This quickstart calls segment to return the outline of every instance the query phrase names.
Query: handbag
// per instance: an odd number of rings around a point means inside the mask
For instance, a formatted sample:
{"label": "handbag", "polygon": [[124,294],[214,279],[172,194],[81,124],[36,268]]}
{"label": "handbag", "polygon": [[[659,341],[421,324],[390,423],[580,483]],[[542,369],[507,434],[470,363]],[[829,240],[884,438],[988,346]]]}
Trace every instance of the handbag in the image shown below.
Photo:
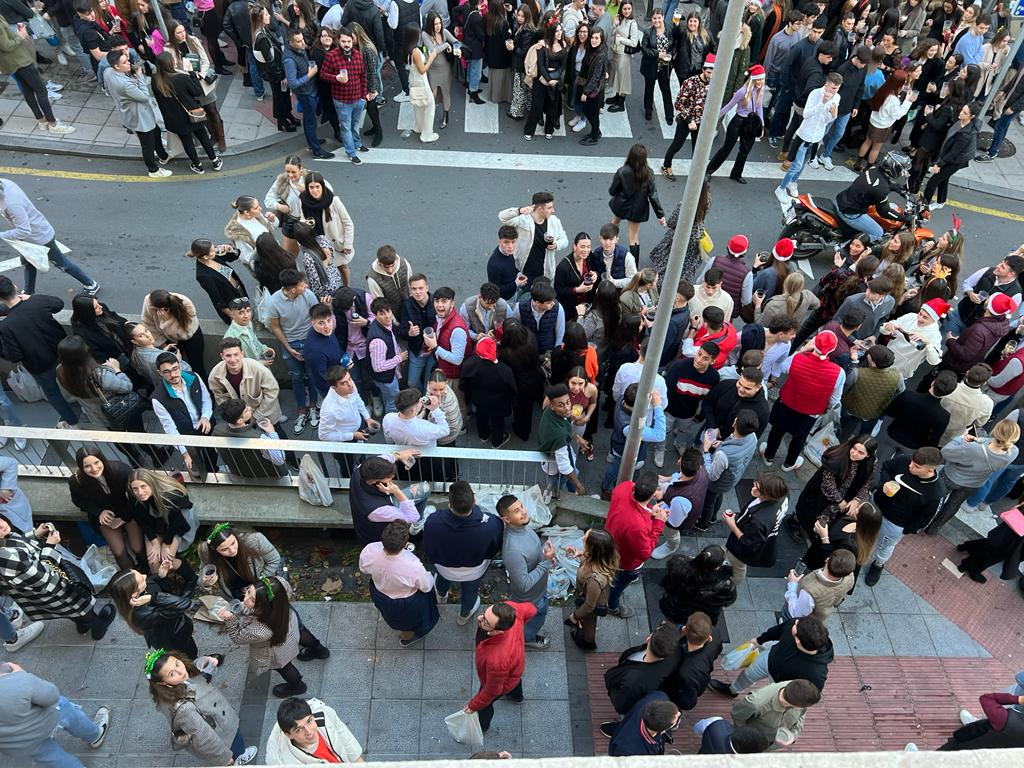
{"label": "handbag", "polygon": [[217,72],[211,69],[203,76],[203,80],[208,84],[214,84],[217,80],[219,76]]}
{"label": "handbag", "polygon": [[202,107],[198,107],[191,109],[187,108],[175,94],[175,99],[185,112],[189,120],[193,125],[207,122],[207,116],[205,111]]}
{"label": "handbag", "polygon": [[101,410],[109,425],[114,431],[127,431],[128,427],[145,411],[148,406],[146,402],[138,393],[133,390],[126,393],[119,393],[108,398],[104,393],[98,383],[94,382],[93,386],[102,401]]}
{"label": "handbag", "polygon": [[57,560],[50,557],[41,557],[40,562],[46,569],[56,574],[69,593],[82,600],[94,598],[94,593],[92,584],[87,575],[76,565],[66,560],[59,559],[59,555]]}
{"label": "handbag", "polygon": [[705,255],[710,256],[714,250],[714,244],[712,239],[705,229],[701,235],[699,242],[701,250]]}
{"label": "handbag", "polygon": [[431,95],[429,90],[427,87],[420,85],[411,85],[409,91],[409,102],[416,106],[425,106],[429,104],[431,100]]}

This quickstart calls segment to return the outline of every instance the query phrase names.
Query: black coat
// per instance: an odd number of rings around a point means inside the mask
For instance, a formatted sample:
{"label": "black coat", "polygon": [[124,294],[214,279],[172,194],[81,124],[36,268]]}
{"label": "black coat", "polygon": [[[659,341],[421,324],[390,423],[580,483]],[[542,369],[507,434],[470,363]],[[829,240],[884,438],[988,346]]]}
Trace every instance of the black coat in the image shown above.
{"label": "black coat", "polygon": [[629,660],[630,656],[645,650],[645,645],[641,644],[627,649],[622,652],[616,665],[605,672],[604,679],[609,698],[617,713],[624,715],[638,702],[648,694],[660,688],[669,676],[673,674],[678,665],[678,653],[671,657],[654,662],[634,661]]}
{"label": "black coat", "polygon": [[71,324],[72,333],[82,338],[90,349],[96,362],[103,363],[112,358],[117,359],[131,354],[132,346],[125,319],[108,308],[105,304],[101,304],[104,310],[104,316],[110,320],[109,324],[105,325],[95,322],[87,324],[72,319]]}
{"label": "black coat", "polygon": [[[822,487],[824,477],[827,472],[839,485],[839,480],[836,476],[841,467],[841,462],[833,458],[824,458],[822,465],[805,485],[798,499],[795,512],[798,520],[807,530],[811,530],[816,519],[820,515],[828,514],[833,518],[837,517],[837,500],[827,498]],[[875,470],[876,462],[874,458],[868,458],[856,463],[851,480],[842,500],[848,502],[857,497],[864,489],[869,487]]]}
{"label": "black coat", "polygon": [[776,563],[777,554],[778,525],[784,515],[785,508],[788,504],[788,499],[781,499],[770,502],[763,502],[746,510],[737,517],[737,522],[741,531],[744,535],[740,537],[730,533],[726,543],[727,550],[749,566],[758,567],[771,567]]}
{"label": "black coat", "polygon": [[967,166],[977,153],[979,128],[976,120],[972,120],[968,125],[951,134],[944,142],[934,162],[941,168],[952,166],[959,168]]}
{"label": "black coat", "polygon": [[947,103],[940,106],[930,115],[924,117],[924,128],[918,141],[918,148],[930,153],[936,152],[942,145],[952,125],[957,119],[957,109],[952,105]]}
{"label": "black coat", "polygon": [[689,651],[685,638],[680,641],[677,667],[671,676],[663,682],[662,689],[679,708],[685,711],[691,710],[696,706],[698,699],[706,690],[710,681],[715,661],[722,652],[722,641],[713,634],[711,639],[700,648],[694,651]]}
{"label": "black coat", "polygon": [[495,363],[474,355],[466,358],[461,370],[460,387],[467,401],[473,404],[479,412],[497,415],[509,415],[518,394],[518,389],[512,368],[500,361]]}
{"label": "black coat", "polygon": [[175,73],[169,77],[172,92],[171,96],[162,94],[158,88],[154,87],[153,92],[159,108],[164,118],[166,128],[169,132],[177,134],[188,134],[193,132],[198,125],[191,122],[186,110],[193,110],[200,107],[199,99],[203,97],[202,89],[193,77],[186,73]]}
{"label": "black coat", "polygon": [[186,496],[172,491],[166,500],[168,507],[168,517],[166,521],[158,514],[152,497],[144,503],[132,497],[131,502],[131,517],[140,527],[145,537],[149,540],[169,544],[175,536],[183,536],[191,529],[182,511],[192,507],[192,501]]}
{"label": "black coat", "polygon": [[514,63],[514,53],[506,48],[505,42],[514,38],[507,22],[498,23],[491,34],[485,33],[484,52],[485,67],[496,69],[510,69]]}
{"label": "black coat", "polygon": [[[656,78],[658,65],[657,33],[652,26],[643,32],[641,40],[641,61],[640,70],[643,77],[648,78]],[[670,56],[674,56],[675,50],[675,40],[670,30],[666,28],[665,32],[669,43],[667,52]]]}
{"label": "black coat", "polygon": [[92,524],[97,527],[100,513],[107,508],[118,517],[126,521],[132,520],[132,503],[134,499],[129,496],[128,479],[132,468],[124,462],[109,460],[105,462],[104,477],[107,487],[106,491],[95,479],[86,476],[79,480],[77,472],[69,478],[69,489],[72,503],[87,514]]}
{"label": "black coat", "polygon": [[[230,324],[230,318],[226,318],[221,310],[227,309],[232,299],[243,297],[248,297],[247,291],[236,270],[235,277],[238,282],[237,288],[232,284],[231,280],[216,269],[196,261],[196,280],[209,296],[218,316],[226,322]],[[226,253],[215,257],[214,261],[220,264],[228,264],[238,259],[239,252],[233,249]]]}
{"label": "black coat", "polygon": [[64,308],[62,299],[42,294],[35,294],[31,298],[20,302],[10,309],[0,325],[0,357],[12,363],[23,363],[27,371],[34,374],[45,372],[57,364],[57,344],[66,337],[64,329],[52,316]]}
{"label": "black coat", "polygon": [[189,615],[192,602],[190,598],[177,596],[160,590],[159,586],[153,581],[148,581],[146,592],[152,596],[148,604],[134,608],[131,614],[132,625],[143,635],[146,640],[148,647],[179,651],[188,654],[194,653],[196,648],[193,636],[193,623]]}
{"label": "black coat", "polygon": [[643,189],[639,188],[634,172],[629,166],[624,165],[616,171],[608,191],[611,198],[608,208],[620,219],[637,222],[646,222],[650,216],[650,208],[654,209],[656,218],[664,218],[664,211],[660,203],[654,179],[651,175],[650,183]]}
{"label": "black coat", "polygon": [[667,620],[683,625],[691,614],[699,611],[707,614],[716,625],[723,610],[737,600],[737,590],[732,578],[732,567],[724,564],[715,574],[714,581],[696,582],[685,581],[665,575],[658,584],[664,592],[659,601],[659,608]]}
{"label": "black coat", "polygon": [[477,9],[472,9],[467,16],[465,23],[462,42],[464,57],[468,60],[475,60],[484,58],[485,37],[486,38],[483,16]]}

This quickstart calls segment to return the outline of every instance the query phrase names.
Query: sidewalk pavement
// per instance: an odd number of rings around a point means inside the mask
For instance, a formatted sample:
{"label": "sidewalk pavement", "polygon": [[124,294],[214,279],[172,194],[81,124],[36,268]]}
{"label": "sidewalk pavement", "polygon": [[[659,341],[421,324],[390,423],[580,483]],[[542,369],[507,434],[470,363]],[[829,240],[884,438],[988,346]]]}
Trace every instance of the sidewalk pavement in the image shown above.
{"label": "sidewalk pavement", "polygon": [[[1007,135],[1007,142],[1012,143],[1016,151],[1012,156],[999,158],[989,163],[972,162],[969,167],[957,172],[951,180],[951,185],[1001,197],[1017,200],[1024,199],[1024,129],[1016,117],[1012,122]],[[990,140],[992,131],[991,127],[986,123],[982,128],[982,134],[987,133]],[[1007,150],[1004,143],[1003,151]]]}

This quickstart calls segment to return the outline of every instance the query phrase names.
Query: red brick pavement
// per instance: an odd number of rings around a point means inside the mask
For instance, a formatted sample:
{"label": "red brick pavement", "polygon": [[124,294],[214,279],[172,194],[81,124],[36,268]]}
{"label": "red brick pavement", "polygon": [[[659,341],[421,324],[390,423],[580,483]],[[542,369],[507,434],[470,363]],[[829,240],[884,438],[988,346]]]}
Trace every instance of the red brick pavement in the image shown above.
{"label": "red brick pavement", "polygon": [[[961,707],[980,715],[979,695],[1011,683],[1014,671],[997,659],[941,659],[921,657],[838,657],[829,670],[828,683],[821,703],[809,710],[804,730],[793,749],[800,752],[834,752],[902,750],[907,742],[914,741],[922,749],[936,749],[959,725],[958,712]],[[618,717],[606,695],[603,680],[604,671],[616,663],[618,653],[594,653],[587,656],[587,674],[595,755],[605,755],[608,741],[599,730],[600,722]],[[699,699],[697,707],[684,715],[683,724],[675,735],[674,748],[685,754],[697,752],[699,745],[691,725],[701,718],[717,715],[729,718],[732,701],[709,690]],[[731,679],[734,675],[717,669],[716,677]],[[867,684],[871,690],[861,690]]]}

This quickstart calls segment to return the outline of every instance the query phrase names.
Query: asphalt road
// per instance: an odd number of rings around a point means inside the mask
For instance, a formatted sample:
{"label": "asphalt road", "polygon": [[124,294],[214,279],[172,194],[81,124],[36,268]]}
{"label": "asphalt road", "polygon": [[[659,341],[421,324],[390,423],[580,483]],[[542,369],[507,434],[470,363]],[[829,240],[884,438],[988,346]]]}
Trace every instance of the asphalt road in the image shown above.
{"label": "asphalt road", "polygon": [[[388,242],[431,280],[432,286],[450,285],[460,298],[476,291],[485,276],[484,264],[495,243],[499,209],[528,204],[533,191],[547,189],[556,196],[556,211],[570,235],[587,230],[593,237],[610,216],[607,191],[616,158],[625,155],[629,139],[604,140],[590,154],[570,137],[528,145],[540,170],[506,170],[507,158],[483,153],[526,153],[525,144],[518,135],[502,144],[493,137],[465,133],[453,122],[445,138],[447,146],[423,148],[390,135],[384,146],[413,150],[382,165],[371,151],[358,169],[343,161],[309,164],[322,171],[343,199],[356,225],[356,253],[351,273],[361,283],[377,247]],[[73,249],[72,257],[104,286],[100,297],[120,313],[138,312],[145,294],[158,286],[193,296],[204,317],[212,316],[212,308],[194,279],[194,269],[184,255],[193,237],[220,239],[231,210],[228,203],[240,194],[252,194],[262,200],[288,150],[277,148],[243,156],[226,164],[224,175],[191,176],[181,166],[169,182],[131,182],[120,175],[138,178],[141,163],[134,157],[118,160],[0,153],[0,173],[21,185],[57,228],[58,237]],[[753,249],[770,248],[780,229],[779,208],[771,193],[781,173],[767,171],[744,187],[716,176],[708,226],[718,249],[737,231],[749,235]],[[950,206],[936,215],[937,229],[949,225],[951,209],[963,217],[968,269],[988,264],[1020,243],[1024,203],[953,188],[951,200],[989,211],[985,213]],[[40,276],[38,291],[64,296],[72,296],[78,284],[55,270]],[[672,183],[659,176],[657,189],[667,210],[683,196],[684,179]],[[825,180],[801,182],[801,191],[833,196],[843,184]],[[653,219],[641,229],[643,258],[664,232]],[[661,155],[667,142],[651,128],[646,132],[652,155]],[[769,162],[768,145],[758,144],[750,160]],[[10,168],[32,169],[35,173],[12,174]],[[7,272],[20,284],[20,269]],[[820,275],[828,263],[813,266]],[[0,260],[16,255],[8,248]]]}

